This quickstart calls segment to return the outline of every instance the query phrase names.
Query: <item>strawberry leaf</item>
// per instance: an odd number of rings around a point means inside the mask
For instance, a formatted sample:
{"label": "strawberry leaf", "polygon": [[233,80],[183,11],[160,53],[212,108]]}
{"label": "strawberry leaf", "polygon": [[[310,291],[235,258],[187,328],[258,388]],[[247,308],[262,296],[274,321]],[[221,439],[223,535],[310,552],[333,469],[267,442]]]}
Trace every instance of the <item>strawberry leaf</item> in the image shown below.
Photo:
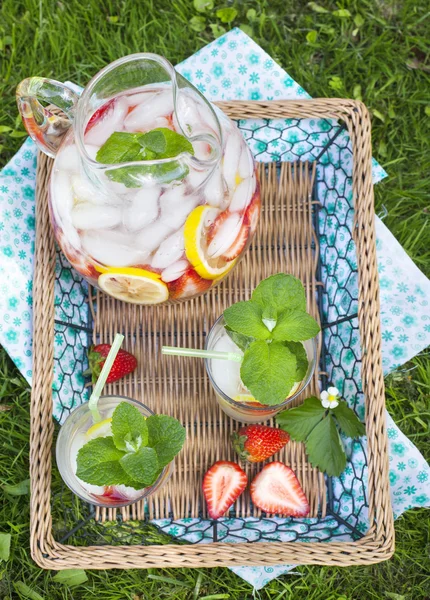
{"label": "strawberry leaf", "polygon": [[360,421],[354,411],[348,407],[345,401],[341,401],[336,408],[332,409],[332,412],[341,430],[347,437],[356,438],[365,435],[366,432],[364,424]]}
{"label": "strawberry leaf", "polygon": [[346,454],[336,425],[332,416],[329,414],[324,418],[312,429],[305,442],[307,455],[311,464],[330,476],[339,476],[344,470],[346,466]]}
{"label": "strawberry leaf", "polygon": [[288,432],[293,440],[300,441],[304,441],[316,426],[323,418],[326,411],[317,397],[310,397],[305,400],[303,404],[297,407],[280,412],[276,417],[276,421],[280,428]]}

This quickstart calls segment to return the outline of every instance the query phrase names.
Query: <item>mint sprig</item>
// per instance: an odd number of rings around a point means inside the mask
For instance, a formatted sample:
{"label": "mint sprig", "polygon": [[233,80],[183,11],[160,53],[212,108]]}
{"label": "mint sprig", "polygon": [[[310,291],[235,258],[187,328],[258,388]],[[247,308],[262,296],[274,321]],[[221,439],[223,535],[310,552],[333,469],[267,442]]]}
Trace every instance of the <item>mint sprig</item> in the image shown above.
{"label": "mint sprig", "polygon": [[292,440],[304,442],[308,457],[311,464],[331,476],[339,476],[346,467],[346,456],[344,446],[339,432],[354,439],[360,437],[365,434],[365,427],[358,418],[353,410],[348,407],[345,401],[340,401],[337,407],[333,409],[325,409],[318,398],[310,397],[299,407],[283,411],[277,415],[276,420],[279,427],[287,431]]}
{"label": "mint sprig", "polygon": [[185,429],[175,418],[165,415],[153,415],[145,419],[137,408],[126,402],[120,402],[114,411],[111,424],[112,436],[96,438],[86,443],[79,451],[77,457],[77,477],[89,484],[102,486],[123,484],[139,490],[154,484],[163,469],[180,452],[185,440]]}
{"label": "mint sprig", "polygon": [[[194,148],[187,138],[167,128],[156,128],[146,133],[114,132],[97,152],[96,159],[99,163],[116,165],[122,163],[173,158],[183,153],[194,155]],[[122,183],[128,187],[140,187],[142,177],[149,175],[162,179],[166,183],[175,179],[182,179],[188,174],[188,167],[179,161],[173,161],[165,164],[121,167],[107,171],[107,175],[111,180]]]}
{"label": "mint sprig", "polygon": [[308,367],[308,361],[306,352],[301,342],[314,337],[320,330],[318,323],[306,311],[306,300],[304,287],[300,280],[288,274],[279,273],[264,280],[257,286],[252,295],[251,300],[239,302],[224,310],[224,316],[226,332],[244,353],[241,369],[241,380],[258,402],[267,405],[275,405],[284,401],[295,384],[305,377]]}

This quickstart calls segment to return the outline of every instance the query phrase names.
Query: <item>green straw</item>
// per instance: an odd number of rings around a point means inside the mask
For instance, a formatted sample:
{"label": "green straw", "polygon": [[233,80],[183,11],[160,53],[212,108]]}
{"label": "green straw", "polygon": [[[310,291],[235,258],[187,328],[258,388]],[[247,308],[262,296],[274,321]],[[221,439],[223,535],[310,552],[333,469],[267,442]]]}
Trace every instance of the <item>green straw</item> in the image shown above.
{"label": "green straw", "polygon": [[102,391],[115,359],[125,337],[121,334],[116,334],[113,343],[105,361],[102,369],[95,385],[88,404],[89,410],[91,411],[94,424],[95,423],[100,422],[101,418],[100,412],[98,410],[97,405]]}
{"label": "green straw", "polygon": [[207,358],[227,360],[238,362],[242,362],[243,356],[239,354],[232,352],[225,352],[210,350],[204,350],[185,348],[177,347],[173,347],[163,346],[161,350],[162,354],[169,355],[192,357]]}

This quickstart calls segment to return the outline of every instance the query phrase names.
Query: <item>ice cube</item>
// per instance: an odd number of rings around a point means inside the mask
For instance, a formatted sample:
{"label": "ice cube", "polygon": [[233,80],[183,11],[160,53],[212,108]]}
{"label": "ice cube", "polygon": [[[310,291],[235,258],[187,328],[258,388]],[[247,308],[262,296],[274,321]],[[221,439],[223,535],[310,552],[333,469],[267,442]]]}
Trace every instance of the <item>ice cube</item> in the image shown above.
{"label": "ice cube", "polygon": [[192,187],[194,189],[198,188],[207,178],[208,176],[208,170],[204,169],[205,170],[199,170],[192,168],[190,168],[189,173],[187,178],[189,183]]}
{"label": "ice cube", "polygon": [[85,230],[81,236],[82,246],[88,254],[101,264],[112,267],[124,267],[144,263],[149,255],[149,252],[145,252],[141,249],[137,248],[133,238],[130,235],[117,230]]}
{"label": "ice cube", "polygon": [[237,213],[232,213],[220,226],[214,237],[208,247],[207,253],[210,258],[217,258],[226,252],[232,245],[238,236],[242,223],[242,217]]}
{"label": "ice cube", "polygon": [[221,209],[225,209],[228,202],[228,197],[226,200],[226,192],[224,180],[221,171],[220,167],[218,166],[208,181],[205,186],[204,193],[205,199],[208,204],[215,207],[220,207]]}
{"label": "ice cube", "polygon": [[62,171],[73,171],[78,172],[80,168],[81,164],[80,154],[76,145],[72,144],[60,149],[56,157],[55,162],[55,169]]}
{"label": "ice cube", "polygon": [[242,141],[237,132],[234,132],[227,138],[223,160],[223,172],[224,178],[230,191],[234,189],[236,185],[236,178],[240,157]]}
{"label": "ice cube", "polygon": [[54,218],[56,222],[62,230],[65,237],[70,245],[77,249],[80,248],[81,244],[79,235],[71,221],[71,211],[74,203],[72,187],[68,171],[54,171],[51,186],[52,207]]}
{"label": "ice cube", "polygon": [[135,193],[129,202],[123,209],[123,222],[125,227],[130,231],[136,231],[151,223],[157,218],[159,211],[158,199],[159,199],[161,189],[157,186],[144,188]]}
{"label": "ice cube", "polygon": [[139,250],[150,253],[157,249],[164,240],[173,232],[174,228],[159,220],[142,229],[136,236],[136,246]]}
{"label": "ice cube", "polygon": [[157,92],[153,91],[148,91],[144,92],[136,93],[125,96],[125,98],[129,107],[132,107],[149,102],[156,96]]}
{"label": "ice cube", "polygon": [[79,230],[96,229],[107,229],[115,227],[121,223],[121,208],[104,204],[97,205],[87,202],[78,204],[72,209],[71,216],[73,225]]}
{"label": "ice cube", "polygon": [[161,213],[161,221],[168,225],[173,230],[179,229],[185,222],[188,216],[191,212],[199,203],[199,197],[196,195],[191,195],[187,196],[183,196],[180,201],[173,203],[169,205],[166,201],[162,204]]}
{"label": "ice cube", "polygon": [[233,195],[229,208],[233,212],[238,212],[242,211],[247,207],[251,200],[255,187],[255,178],[249,177],[249,178],[242,180],[240,184],[236,188]]}
{"label": "ice cube", "polygon": [[240,158],[238,170],[239,174],[242,179],[246,179],[249,177],[251,177],[254,172],[254,163],[251,152],[249,148],[246,144],[243,144]]}
{"label": "ice cube", "polygon": [[118,98],[113,104],[111,108],[105,113],[85,135],[85,143],[101,147],[114,132],[123,130],[123,124],[125,115],[127,114],[128,108],[127,100],[124,98]]}
{"label": "ice cube", "polygon": [[124,122],[124,126],[127,131],[145,131],[153,128],[153,123],[156,118],[169,116],[173,111],[173,95],[171,90],[161,92],[147,101],[137,106],[127,115]]}
{"label": "ice cube", "polygon": [[176,111],[173,116],[173,123],[175,128],[179,133],[181,130],[187,135],[196,135],[203,132],[203,129],[200,115],[196,103],[186,91],[181,91],[177,98]]}
{"label": "ice cube", "polygon": [[183,275],[189,266],[189,262],[185,258],[172,264],[163,270],[161,274],[161,278],[164,282],[168,283],[177,279]]}
{"label": "ice cube", "polygon": [[160,245],[153,258],[152,257],[151,265],[156,269],[165,269],[165,268],[181,259],[184,253],[184,232],[182,227],[181,229],[166,238]]}
{"label": "ice cube", "polygon": [[74,203],[89,202],[93,204],[105,204],[110,199],[105,194],[89,181],[85,176],[72,175],[71,180],[74,196]]}

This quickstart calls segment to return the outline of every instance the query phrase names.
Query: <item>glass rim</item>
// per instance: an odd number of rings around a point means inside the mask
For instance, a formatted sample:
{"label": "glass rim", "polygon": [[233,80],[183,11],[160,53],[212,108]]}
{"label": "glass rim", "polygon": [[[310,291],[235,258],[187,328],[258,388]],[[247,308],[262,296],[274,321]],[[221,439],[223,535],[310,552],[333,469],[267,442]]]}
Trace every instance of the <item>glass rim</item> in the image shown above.
{"label": "glass rim", "polygon": [[[98,507],[107,508],[112,508],[116,509],[128,506],[144,499],[152,493],[150,490],[156,489],[159,484],[165,477],[169,478],[169,473],[171,470],[173,461],[164,467],[156,481],[150,486],[142,489],[143,493],[136,498],[127,502],[115,504],[104,503],[95,499],[90,499],[82,494],[77,488],[70,484],[70,479],[73,479],[85,490],[85,482],[81,483],[76,474],[70,469],[71,478],[62,476],[65,469],[60,468],[61,461],[57,460],[60,453],[59,447],[63,431],[68,419],[74,415],[80,410],[84,411],[85,407],[88,411],[88,401],[81,404],[71,411],[63,425],[61,425],[60,431],[57,437],[55,449],[56,464],[62,480],[67,487],[74,494],[83,501]],[[99,401],[102,400],[119,399],[118,403],[122,401],[126,401],[138,407],[143,407],[151,416],[157,414],[144,404],[134,399],[127,396],[116,394],[107,394],[100,397]],[[88,497],[92,495],[88,492],[86,492]]]}
{"label": "glass rim", "polygon": [[[290,404],[308,385],[315,371],[317,352],[317,336],[304,341],[311,343],[313,352],[315,359],[306,377],[302,380],[301,385],[297,391],[280,404],[272,405],[252,406],[248,406],[236,401],[228,396],[218,385],[213,378],[209,364],[212,359],[205,358],[205,367],[212,386],[219,395],[227,402],[231,405],[239,409],[243,410],[245,409],[254,411],[267,413],[268,410],[276,411]],[[224,318],[222,314],[215,321],[206,337],[205,344],[205,349],[207,350],[214,330]]]}

